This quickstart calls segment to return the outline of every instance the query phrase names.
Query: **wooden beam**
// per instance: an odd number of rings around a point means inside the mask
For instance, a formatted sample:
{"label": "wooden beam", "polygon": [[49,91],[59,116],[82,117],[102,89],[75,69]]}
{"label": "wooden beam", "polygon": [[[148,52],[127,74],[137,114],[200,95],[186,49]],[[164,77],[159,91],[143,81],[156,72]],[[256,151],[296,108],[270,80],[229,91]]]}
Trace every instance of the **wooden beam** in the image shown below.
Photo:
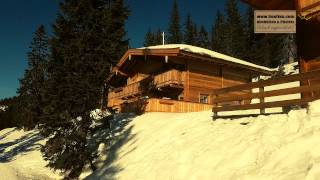
{"label": "wooden beam", "polygon": [[119,70],[118,71],[117,69],[116,74],[118,73],[124,76],[128,77],[129,75]]}
{"label": "wooden beam", "polygon": [[[259,99],[259,103],[265,103],[265,97],[263,96],[262,95]],[[264,87],[260,87],[259,89],[259,93],[262,93],[263,95],[264,91]],[[261,107],[263,108],[260,108],[260,114],[264,114],[265,112],[265,108]]]}
{"label": "wooden beam", "polygon": [[213,107],[212,112],[228,111],[244,110],[253,109],[269,108],[278,107],[282,107],[294,105],[303,105],[320,98],[311,97],[307,97],[309,98],[299,99],[287,100],[283,101],[269,102],[260,103],[252,104],[238,105],[234,105],[219,107]]}
{"label": "wooden beam", "polygon": [[213,103],[229,102],[234,101],[249,100],[257,98],[268,97],[284,95],[295,94],[299,93],[315,91],[320,90],[320,85],[314,85],[312,86],[306,85],[302,86],[296,87],[291,88],[275,90],[271,91],[267,91],[256,93],[249,93],[240,95],[223,97],[218,97],[214,98]]}
{"label": "wooden beam", "polygon": [[119,61],[116,66],[119,68],[122,67],[125,62],[129,59],[129,55],[132,56],[147,56],[145,55],[152,56],[178,56],[179,51],[180,53],[180,48],[169,48],[165,49],[130,49],[123,55]]}
{"label": "wooden beam", "polygon": [[189,99],[189,90],[190,86],[189,81],[189,74],[190,74],[189,70],[190,72],[189,67],[190,69],[188,60],[185,60],[185,71],[186,71],[185,75],[185,79],[184,82],[185,80],[184,87],[184,99],[185,101],[189,101],[190,97]]}

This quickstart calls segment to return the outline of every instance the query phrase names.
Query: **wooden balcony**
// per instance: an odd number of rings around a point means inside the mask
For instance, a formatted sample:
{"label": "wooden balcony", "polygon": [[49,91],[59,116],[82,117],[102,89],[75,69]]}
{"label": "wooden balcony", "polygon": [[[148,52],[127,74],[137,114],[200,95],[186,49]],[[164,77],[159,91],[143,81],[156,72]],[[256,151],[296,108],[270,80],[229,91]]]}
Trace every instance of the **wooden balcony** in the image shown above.
{"label": "wooden balcony", "polygon": [[109,92],[108,97],[109,100],[114,99],[130,99],[128,98],[134,97],[139,95],[143,92],[141,88],[141,84],[140,82],[136,82],[128,85],[127,86],[116,89],[113,91]]}
{"label": "wooden balcony", "polygon": [[[145,86],[143,82],[147,82],[150,81],[145,78],[145,79],[135,82],[124,87],[121,87],[113,90],[108,93],[108,106],[117,106],[121,104],[126,101],[127,102],[133,100],[137,97],[138,97],[142,94],[145,93],[144,90],[143,86]],[[174,93],[174,90],[179,90],[183,89],[184,81],[185,77],[185,73],[177,70],[171,70],[155,76],[154,76],[153,80],[154,81],[150,80],[158,90],[165,91],[169,90]]]}
{"label": "wooden balcony", "polygon": [[155,76],[154,79],[154,84],[156,87],[157,88],[169,87],[178,88],[183,88],[184,83],[185,79],[185,73],[177,70],[171,70],[166,72],[165,72],[161,74]]}

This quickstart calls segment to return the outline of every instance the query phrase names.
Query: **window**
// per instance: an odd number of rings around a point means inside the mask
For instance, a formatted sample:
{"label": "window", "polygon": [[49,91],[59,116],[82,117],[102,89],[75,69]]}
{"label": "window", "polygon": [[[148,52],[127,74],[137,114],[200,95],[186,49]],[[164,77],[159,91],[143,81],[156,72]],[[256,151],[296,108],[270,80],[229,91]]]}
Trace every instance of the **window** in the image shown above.
{"label": "window", "polygon": [[205,94],[200,94],[199,101],[201,103],[208,104],[209,102],[209,95]]}

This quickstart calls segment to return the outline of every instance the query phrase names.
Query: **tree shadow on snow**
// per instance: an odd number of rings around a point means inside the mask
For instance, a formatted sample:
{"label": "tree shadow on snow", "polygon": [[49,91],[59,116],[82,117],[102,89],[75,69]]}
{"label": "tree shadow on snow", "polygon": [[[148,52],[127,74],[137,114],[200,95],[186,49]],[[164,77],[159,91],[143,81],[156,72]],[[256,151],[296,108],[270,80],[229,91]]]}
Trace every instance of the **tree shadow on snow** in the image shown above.
{"label": "tree shadow on snow", "polygon": [[13,129],[9,131],[2,135],[0,135],[0,140],[4,139],[5,138],[13,132],[16,131],[16,128],[13,128]]}
{"label": "tree shadow on snow", "polygon": [[[3,143],[0,142],[0,163],[12,161],[18,154],[23,154],[27,152],[32,151],[41,147],[42,146],[38,143],[37,142],[43,139],[39,134],[31,132],[28,133],[18,139],[14,140],[9,142]],[[9,148],[10,148],[10,150],[5,152],[5,149]]]}
{"label": "tree shadow on snow", "polygon": [[[100,167],[94,172],[89,176],[84,179],[90,180],[97,179],[106,179],[110,180],[115,179],[115,175],[125,169],[113,164],[116,159],[120,158],[118,153],[121,147],[128,142],[134,142],[130,144],[130,148],[134,144],[135,140],[135,134],[132,134],[133,125],[129,125],[129,123],[136,116],[132,114],[117,114],[112,121],[111,126],[111,130],[108,137],[104,137],[104,142],[107,147],[103,153],[107,155],[105,160],[98,162],[104,164]],[[128,151],[128,152],[123,155],[124,156],[131,152],[135,150],[135,146]],[[99,137],[103,137],[100,133]]]}

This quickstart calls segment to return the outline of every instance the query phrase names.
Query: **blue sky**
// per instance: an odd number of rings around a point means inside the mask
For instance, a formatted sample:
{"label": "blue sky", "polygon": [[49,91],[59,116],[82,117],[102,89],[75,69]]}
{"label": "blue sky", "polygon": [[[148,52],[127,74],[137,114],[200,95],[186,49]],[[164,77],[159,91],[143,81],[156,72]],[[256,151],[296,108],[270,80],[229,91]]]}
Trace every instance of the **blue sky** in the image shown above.
{"label": "blue sky", "polygon": [[[26,55],[33,33],[38,26],[42,24],[46,26],[47,30],[50,31],[58,10],[58,0],[2,0],[0,8],[0,20],[1,24],[0,31],[0,99],[16,95],[16,90],[19,85],[18,79],[22,77],[27,65]],[[131,47],[138,47],[142,46],[145,33],[150,28],[154,30],[159,27],[162,30],[166,30],[172,7],[172,0],[151,1],[149,0],[127,0],[131,13],[126,25],[127,35],[130,40]],[[222,11],[224,8],[225,0],[178,0],[178,4],[182,23],[189,12],[195,22],[199,25],[203,24],[209,29],[214,21],[217,9]],[[245,7],[240,2],[242,10]]]}

